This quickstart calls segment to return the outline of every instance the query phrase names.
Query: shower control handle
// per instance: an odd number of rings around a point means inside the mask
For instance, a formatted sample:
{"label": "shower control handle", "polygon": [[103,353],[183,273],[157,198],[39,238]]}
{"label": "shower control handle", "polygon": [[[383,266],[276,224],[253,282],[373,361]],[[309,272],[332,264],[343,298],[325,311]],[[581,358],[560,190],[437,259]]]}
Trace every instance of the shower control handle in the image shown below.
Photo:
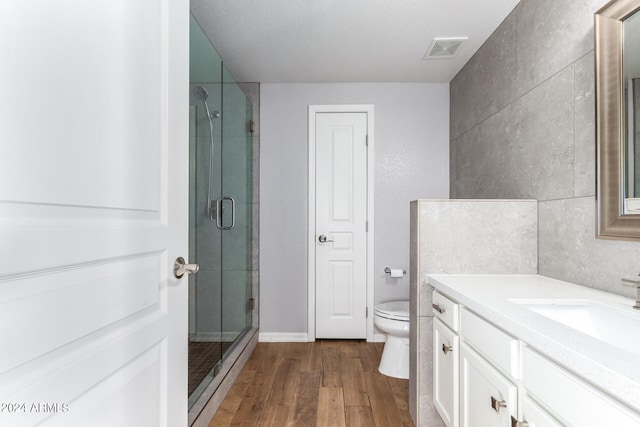
{"label": "shower control handle", "polygon": [[327,237],[325,235],[321,235],[318,237],[318,241],[321,243],[334,242],[334,240],[327,240]]}
{"label": "shower control handle", "polygon": [[199,270],[199,264],[186,264],[184,257],[179,257],[175,260],[173,268],[174,276],[178,279],[182,278],[185,274],[196,274]]}

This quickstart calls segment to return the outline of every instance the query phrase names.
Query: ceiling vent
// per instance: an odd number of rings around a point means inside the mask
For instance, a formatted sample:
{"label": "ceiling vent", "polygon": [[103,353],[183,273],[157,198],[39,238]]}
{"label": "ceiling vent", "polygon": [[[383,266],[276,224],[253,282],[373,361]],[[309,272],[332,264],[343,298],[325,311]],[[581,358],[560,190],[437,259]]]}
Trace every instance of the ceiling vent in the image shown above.
{"label": "ceiling vent", "polygon": [[458,37],[454,38],[434,38],[430,45],[423,59],[448,59],[453,58],[460,49],[463,42],[469,38],[467,37]]}

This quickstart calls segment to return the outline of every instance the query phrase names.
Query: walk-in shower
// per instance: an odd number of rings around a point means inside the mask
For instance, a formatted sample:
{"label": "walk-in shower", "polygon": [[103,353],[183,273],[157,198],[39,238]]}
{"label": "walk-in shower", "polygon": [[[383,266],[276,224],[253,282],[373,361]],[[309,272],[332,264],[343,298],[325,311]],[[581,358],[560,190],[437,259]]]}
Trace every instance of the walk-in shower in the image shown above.
{"label": "walk-in shower", "polygon": [[257,259],[253,251],[257,248],[254,224],[258,210],[254,198],[254,163],[258,159],[253,154],[256,137],[252,132],[255,107],[247,93],[258,87],[235,82],[195,18],[191,17],[190,83],[190,153],[189,260],[200,265],[200,272],[189,277],[189,417],[191,422],[210,399],[249,339],[255,339],[253,294],[257,279]]}

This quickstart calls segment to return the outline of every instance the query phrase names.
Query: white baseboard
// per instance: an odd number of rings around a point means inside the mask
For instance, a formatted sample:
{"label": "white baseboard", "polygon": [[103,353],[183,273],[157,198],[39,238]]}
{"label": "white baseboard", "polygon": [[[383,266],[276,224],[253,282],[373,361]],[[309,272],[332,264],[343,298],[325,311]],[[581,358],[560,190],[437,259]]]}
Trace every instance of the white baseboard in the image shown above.
{"label": "white baseboard", "polygon": [[[309,341],[307,333],[279,333],[259,332],[259,342],[307,342]],[[375,333],[372,342],[386,342],[386,335],[384,334]]]}
{"label": "white baseboard", "polygon": [[279,333],[259,332],[259,342],[308,342],[308,333]]}

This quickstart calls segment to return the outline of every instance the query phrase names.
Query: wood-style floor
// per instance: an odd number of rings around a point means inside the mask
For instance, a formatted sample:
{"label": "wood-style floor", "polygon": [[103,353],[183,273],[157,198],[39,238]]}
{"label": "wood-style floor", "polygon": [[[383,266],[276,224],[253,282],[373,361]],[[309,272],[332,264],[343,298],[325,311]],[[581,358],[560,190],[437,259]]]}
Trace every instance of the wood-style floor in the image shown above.
{"label": "wood-style floor", "polygon": [[377,369],[383,347],[383,343],[367,343],[363,341],[332,341],[310,343],[259,343],[257,347],[209,425],[211,427],[236,426],[311,426],[414,427],[408,408],[408,380],[391,378],[378,373]]}

